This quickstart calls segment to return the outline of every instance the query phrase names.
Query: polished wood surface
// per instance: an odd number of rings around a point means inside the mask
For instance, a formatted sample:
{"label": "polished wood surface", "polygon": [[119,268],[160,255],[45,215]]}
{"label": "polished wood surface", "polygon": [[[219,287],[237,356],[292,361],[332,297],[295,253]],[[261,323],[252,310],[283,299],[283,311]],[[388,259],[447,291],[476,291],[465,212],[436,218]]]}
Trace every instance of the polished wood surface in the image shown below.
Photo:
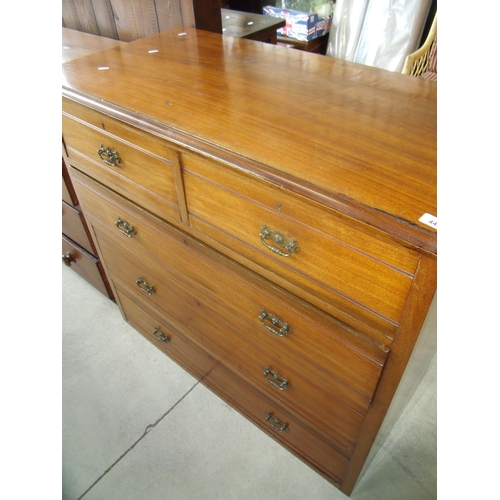
{"label": "polished wood surface", "polygon": [[285,26],[286,20],[272,17],[260,14],[256,14],[227,9],[221,9],[222,23],[222,33],[227,36],[231,36],[265,42],[275,44],[277,43],[277,34],[276,30],[281,27]]}
{"label": "polished wood surface", "polygon": [[[436,230],[417,221],[423,213],[436,214],[436,95],[434,82],[408,80],[400,75],[275,46],[183,28],[63,64],[63,142],[71,178],[123,316],[156,345],[269,434],[347,494],[352,491],[391,403],[399,405],[397,392],[436,291]],[[266,245],[263,225],[280,232]],[[282,252],[288,238],[297,241],[292,253]],[[175,346],[154,337],[158,327]]]}
{"label": "polished wood surface", "polygon": [[[209,154],[218,149],[222,160],[259,177],[278,181],[287,189],[307,196],[396,236],[407,244],[421,247],[431,253],[436,253],[436,235],[434,230],[418,221],[424,213],[437,215],[436,188],[436,85],[382,70],[265,44],[254,44],[245,40],[187,29],[167,32],[136,41],[126,47],[98,53],[63,65],[63,95],[80,100],[97,109],[110,104],[124,120]],[[128,104],[133,99],[133,110]],[[303,168],[312,163],[314,168]]]}
{"label": "polished wood surface", "polygon": [[123,45],[127,42],[123,42],[105,37],[92,35],[87,33],[67,28],[62,28],[62,62],[64,63],[90,54],[97,51],[109,49]]}

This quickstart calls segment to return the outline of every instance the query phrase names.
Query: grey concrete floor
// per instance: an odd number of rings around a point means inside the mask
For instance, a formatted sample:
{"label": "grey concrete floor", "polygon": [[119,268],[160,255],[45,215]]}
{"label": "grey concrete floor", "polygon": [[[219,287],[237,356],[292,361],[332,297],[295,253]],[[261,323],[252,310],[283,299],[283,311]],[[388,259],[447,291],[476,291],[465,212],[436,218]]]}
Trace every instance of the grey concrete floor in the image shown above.
{"label": "grey concrete floor", "polygon": [[[348,498],[302,462],[285,450],[164,355],[123,320],[117,306],[67,267],[62,266],[63,332],[62,499],[67,500],[252,500],[267,498],[278,500],[339,500]],[[436,498],[436,360],[434,358],[422,382],[381,449],[351,495],[352,500],[424,500]]]}

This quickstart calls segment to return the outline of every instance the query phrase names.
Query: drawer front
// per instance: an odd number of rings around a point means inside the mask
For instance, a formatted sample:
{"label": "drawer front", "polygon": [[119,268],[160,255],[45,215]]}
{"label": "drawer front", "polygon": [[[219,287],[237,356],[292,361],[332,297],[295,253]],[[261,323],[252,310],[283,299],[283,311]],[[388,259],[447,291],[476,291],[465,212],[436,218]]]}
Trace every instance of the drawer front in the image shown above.
{"label": "drawer front", "polygon": [[171,152],[164,142],[147,133],[117,120],[109,116],[78,104],[63,97],[62,102],[63,115],[64,114],[99,130],[119,138],[125,142],[138,146],[154,155],[169,162]]}
{"label": "drawer front", "polygon": [[103,278],[104,272],[101,264],[98,259],[68,239],[63,234],[62,241],[62,252],[63,262],[67,265],[71,267],[74,271],[91,284],[105,295],[110,296],[109,294]]}
{"label": "drawer front", "polygon": [[[292,415],[275,402],[261,394],[254,388],[203,351],[170,326],[153,310],[133,296],[125,289],[115,282],[118,303],[126,320],[170,357],[213,389],[236,408],[269,433],[277,440],[302,456],[307,449],[307,455],[316,467],[342,481],[349,459],[295,420]],[[159,331],[170,340],[166,344]]]}
{"label": "drawer front", "polygon": [[271,185],[194,155],[183,154],[181,158],[190,223],[192,227],[199,230],[290,282],[313,297],[321,299],[321,306],[330,312],[330,304],[372,326],[392,338],[397,327],[419,258],[418,254],[389,240],[382,233],[375,235],[372,230],[339,214]]}
{"label": "drawer front", "polygon": [[[262,351],[246,340],[239,323],[239,318],[217,301],[186,283],[178,283],[165,274],[160,267],[153,265],[145,255],[133,255],[114,244],[96,229],[100,248],[108,273],[117,281],[140,297],[144,297],[147,303],[170,319],[175,326],[212,352],[235,370],[241,373],[259,388],[278,400],[294,409],[325,432],[340,442],[348,449],[352,450],[364,421],[363,416],[353,410],[336,398],[311,382],[309,373],[298,366],[293,372],[283,352],[274,357]],[[284,382],[274,373],[286,378]]]}
{"label": "drawer front", "polygon": [[217,363],[215,359],[187,340],[181,333],[174,329],[157,314],[129,292],[117,283],[112,283],[115,287],[117,302],[125,319],[145,337],[162,351],[199,379],[204,377],[214,368]]}
{"label": "drawer front", "polygon": [[[138,210],[118,196],[84,178],[80,174],[75,182],[84,207],[99,226],[116,244],[128,248],[131,253],[147,253],[174,279],[185,281],[205,293],[213,297],[239,317],[240,329],[246,332],[246,338],[259,348],[271,355],[288,358],[291,366],[302,364],[307,366],[307,371],[320,387],[324,387],[359,413],[365,414],[368,408],[383,367],[387,353],[364,341],[358,333],[327,315],[276,287],[184,234],[156,220],[144,212]],[[129,231],[130,237],[123,233]]]}
{"label": "drawer front", "polygon": [[62,204],[62,232],[72,240],[81,246],[90,253],[95,253],[95,250],[87,233],[86,226],[83,216],[80,212],[63,201]]}
{"label": "drawer front", "polygon": [[[136,146],[93,126],[85,124],[67,116],[63,115],[63,135],[67,153],[71,163],[89,175],[99,180],[160,216],[169,220],[180,221],[180,212],[175,183],[170,150],[164,146],[163,156],[159,157],[141,148],[140,144]],[[116,153],[120,159],[112,157]]]}
{"label": "drawer front", "polygon": [[289,412],[274,401],[266,397],[240,377],[231,372],[223,364],[218,364],[203,381],[207,385],[264,430],[276,440],[287,447],[301,458],[305,458],[309,464],[318,469],[340,486],[349,463],[349,459],[328,443],[321,439],[306,426],[301,423]]}

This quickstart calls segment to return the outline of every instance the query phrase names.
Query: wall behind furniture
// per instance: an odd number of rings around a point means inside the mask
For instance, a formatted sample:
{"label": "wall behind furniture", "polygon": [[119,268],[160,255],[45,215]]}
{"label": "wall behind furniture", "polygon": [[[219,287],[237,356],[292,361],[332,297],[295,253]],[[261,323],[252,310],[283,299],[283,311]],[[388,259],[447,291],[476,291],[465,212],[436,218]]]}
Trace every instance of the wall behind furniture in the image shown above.
{"label": "wall behind furniture", "polygon": [[209,31],[222,32],[220,14],[220,0],[207,0],[203,2],[196,0],[62,0],[62,26],[84,32],[124,41],[130,41],[163,31],[181,26],[190,27],[195,27]]}

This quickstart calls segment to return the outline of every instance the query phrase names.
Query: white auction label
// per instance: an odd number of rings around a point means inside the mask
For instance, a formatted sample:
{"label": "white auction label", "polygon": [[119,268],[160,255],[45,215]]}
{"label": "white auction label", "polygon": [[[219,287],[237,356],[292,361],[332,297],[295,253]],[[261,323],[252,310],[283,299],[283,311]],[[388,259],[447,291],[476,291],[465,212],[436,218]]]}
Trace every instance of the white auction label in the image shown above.
{"label": "white auction label", "polygon": [[421,222],[427,225],[436,229],[437,231],[437,216],[432,215],[427,213],[426,213],[418,220]]}

